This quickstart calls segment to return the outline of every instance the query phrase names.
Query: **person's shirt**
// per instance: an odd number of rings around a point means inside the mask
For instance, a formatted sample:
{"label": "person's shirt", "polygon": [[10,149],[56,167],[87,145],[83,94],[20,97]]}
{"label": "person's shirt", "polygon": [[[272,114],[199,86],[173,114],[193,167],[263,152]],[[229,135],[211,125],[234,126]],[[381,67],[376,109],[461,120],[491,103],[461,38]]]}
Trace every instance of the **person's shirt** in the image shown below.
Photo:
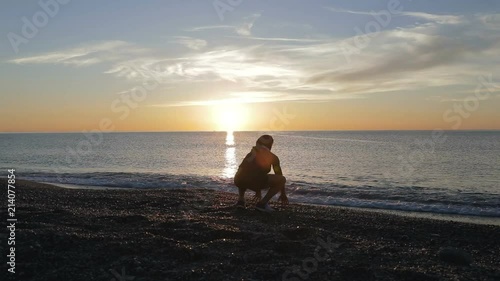
{"label": "person's shirt", "polygon": [[254,146],[250,152],[246,156],[240,165],[238,169],[242,172],[254,172],[269,173],[272,166],[275,174],[282,175],[279,158],[268,149],[267,147],[258,145],[260,146]]}

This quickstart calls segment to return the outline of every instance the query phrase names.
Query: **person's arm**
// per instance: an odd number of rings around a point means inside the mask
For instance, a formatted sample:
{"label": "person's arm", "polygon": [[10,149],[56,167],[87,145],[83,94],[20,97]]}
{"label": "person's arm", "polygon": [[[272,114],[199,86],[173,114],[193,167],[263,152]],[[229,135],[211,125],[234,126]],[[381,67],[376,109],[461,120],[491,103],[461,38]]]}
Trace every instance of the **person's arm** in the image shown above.
{"label": "person's arm", "polygon": [[[283,176],[283,174],[282,170],[280,166],[280,162],[278,157],[276,156],[275,155],[275,159],[273,162],[273,169],[275,174],[278,175]],[[288,200],[286,194],[285,187],[285,183],[280,190],[281,195],[279,200],[285,204],[287,204]]]}
{"label": "person's arm", "polygon": [[280,166],[280,162],[278,157],[276,156],[275,155],[275,160],[273,162],[273,169],[275,174],[278,175],[283,175],[282,170]]}

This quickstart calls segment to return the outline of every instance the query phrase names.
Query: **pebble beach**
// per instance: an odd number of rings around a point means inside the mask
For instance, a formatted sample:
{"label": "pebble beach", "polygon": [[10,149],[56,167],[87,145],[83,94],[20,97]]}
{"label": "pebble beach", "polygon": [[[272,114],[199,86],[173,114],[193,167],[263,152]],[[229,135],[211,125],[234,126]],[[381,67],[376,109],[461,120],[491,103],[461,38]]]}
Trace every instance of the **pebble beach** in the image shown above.
{"label": "pebble beach", "polygon": [[[16,280],[285,280],[500,280],[500,226],[474,224],[409,217],[344,208],[291,204],[285,208],[276,205],[278,212],[267,214],[254,211],[250,202],[244,211],[234,207],[236,194],[204,189],[71,189],[27,181],[17,181],[17,233]],[[6,243],[1,243],[2,249],[6,253]],[[4,231],[1,241],[8,238]]]}

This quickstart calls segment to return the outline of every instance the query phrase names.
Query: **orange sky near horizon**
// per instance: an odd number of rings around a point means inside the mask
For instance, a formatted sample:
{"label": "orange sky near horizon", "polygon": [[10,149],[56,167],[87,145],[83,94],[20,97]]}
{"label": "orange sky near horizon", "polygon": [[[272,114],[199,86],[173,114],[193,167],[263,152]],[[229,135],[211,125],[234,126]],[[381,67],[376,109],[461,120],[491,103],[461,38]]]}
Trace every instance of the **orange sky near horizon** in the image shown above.
{"label": "orange sky near horizon", "polygon": [[[498,114],[495,105],[486,103],[481,105],[481,111],[472,112],[468,118],[462,118],[458,113],[450,112],[448,123],[443,118],[443,113],[454,108],[449,102],[427,107],[427,111],[424,116],[418,107],[413,110],[405,108],[399,108],[383,104],[377,107],[367,101],[365,106],[358,101],[341,100],[336,102],[314,103],[275,103],[269,104],[259,103],[243,105],[247,114],[231,129],[237,131],[289,131],[312,130],[430,130],[437,129],[452,130],[460,118],[461,123],[457,130],[500,130],[500,121],[494,117]],[[17,117],[8,119],[9,109],[0,114],[1,120],[9,120],[0,122],[0,132],[75,132],[96,130],[111,131],[223,131],[228,129],[210,106],[167,107],[139,107],[131,110],[128,116],[122,120],[120,115],[104,107],[86,108],[80,108],[76,107],[51,108],[34,110],[28,107],[16,111]],[[110,120],[113,129],[101,129],[99,123],[104,119]],[[238,118],[230,113],[226,117]]]}

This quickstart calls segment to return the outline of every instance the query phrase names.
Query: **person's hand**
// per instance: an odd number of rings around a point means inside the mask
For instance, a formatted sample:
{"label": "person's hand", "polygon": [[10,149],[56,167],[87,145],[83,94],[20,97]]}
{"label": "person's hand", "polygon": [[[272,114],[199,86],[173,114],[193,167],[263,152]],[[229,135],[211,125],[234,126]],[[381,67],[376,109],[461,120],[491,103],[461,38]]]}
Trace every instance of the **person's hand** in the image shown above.
{"label": "person's hand", "polygon": [[280,202],[282,206],[287,206],[289,203],[288,199],[285,193],[282,193],[279,197],[278,202]]}

